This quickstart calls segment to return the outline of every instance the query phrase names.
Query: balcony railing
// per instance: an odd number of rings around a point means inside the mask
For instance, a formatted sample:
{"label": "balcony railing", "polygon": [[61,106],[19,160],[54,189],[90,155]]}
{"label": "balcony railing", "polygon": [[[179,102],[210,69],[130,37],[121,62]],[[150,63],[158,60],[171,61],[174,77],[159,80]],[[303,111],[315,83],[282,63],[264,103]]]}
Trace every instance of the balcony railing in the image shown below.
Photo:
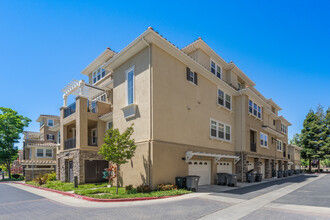
{"label": "balcony railing", "polygon": [[88,112],[97,113],[98,108],[97,110],[98,105],[97,107],[97,103],[98,102],[94,101],[87,100],[87,110]]}
{"label": "balcony railing", "polygon": [[252,152],[256,152],[256,143],[251,143],[250,146],[250,151]]}
{"label": "balcony railing", "polygon": [[89,136],[88,139],[88,146],[97,146],[97,137],[93,137]]}
{"label": "balcony railing", "polygon": [[76,137],[72,137],[74,138],[70,138],[64,141],[64,150],[76,148]]}
{"label": "balcony railing", "polygon": [[76,102],[75,102],[71,104],[66,108],[64,110],[64,118],[67,117],[72,114],[75,113],[76,109]]}

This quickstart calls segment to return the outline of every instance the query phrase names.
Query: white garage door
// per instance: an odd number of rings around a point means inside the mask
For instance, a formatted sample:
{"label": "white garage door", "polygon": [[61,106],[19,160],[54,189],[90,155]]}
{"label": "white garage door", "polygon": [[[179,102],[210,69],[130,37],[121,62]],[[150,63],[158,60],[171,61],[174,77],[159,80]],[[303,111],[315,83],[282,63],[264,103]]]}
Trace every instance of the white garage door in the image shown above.
{"label": "white garage door", "polygon": [[210,185],[211,183],[211,161],[203,160],[190,160],[188,170],[188,174],[191,175],[195,175],[200,176],[199,185]]}
{"label": "white garage door", "polygon": [[233,170],[233,167],[232,162],[222,161],[223,162],[218,162],[217,165],[217,173],[228,173],[232,174]]}

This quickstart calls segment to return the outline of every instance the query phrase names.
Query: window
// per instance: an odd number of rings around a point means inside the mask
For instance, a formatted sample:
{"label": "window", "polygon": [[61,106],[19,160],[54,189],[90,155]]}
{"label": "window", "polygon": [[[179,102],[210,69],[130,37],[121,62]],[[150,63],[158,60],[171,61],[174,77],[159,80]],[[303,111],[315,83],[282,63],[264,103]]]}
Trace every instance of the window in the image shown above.
{"label": "window", "polygon": [[273,120],[273,124],[275,127],[276,123],[275,120]]}
{"label": "window", "polygon": [[127,79],[126,77],[127,83],[127,104],[129,105],[134,103],[134,65],[133,67],[126,71]]}
{"label": "window", "polygon": [[251,100],[249,100],[249,113],[260,119],[262,118],[262,110],[261,106],[258,105]]}
{"label": "window", "polygon": [[196,85],[198,84],[197,79],[197,73],[194,72],[189,69],[191,68],[187,68],[187,74],[186,72],[187,76],[187,80],[195,84]]}
{"label": "window", "polygon": [[45,157],[52,157],[52,149],[45,149],[46,151],[45,155],[47,156]]}
{"label": "window", "polygon": [[220,79],[222,79],[222,70],[221,66],[215,63],[215,62],[211,60],[210,63],[210,71]]}
{"label": "window", "polygon": [[44,153],[43,149],[37,149],[37,151],[36,156],[39,157],[44,157]]}
{"label": "window", "polygon": [[113,122],[111,121],[109,122],[107,122],[107,129],[109,129],[113,127]]}
{"label": "window", "polygon": [[241,90],[242,88],[242,84],[238,82],[238,90]]}
{"label": "window", "polygon": [[268,147],[268,135],[264,134],[260,132],[260,145],[264,147]]}
{"label": "window", "polygon": [[223,92],[222,90],[218,89],[218,104],[225,107],[230,110],[231,110],[231,96]]}
{"label": "window", "polygon": [[47,126],[51,127],[54,126],[54,120],[50,119],[48,119],[47,122]]}
{"label": "window", "polygon": [[213,137],[217,137],[217,122],[212,120],[211,121],[211,136]]}
{"label": "window", "polygon": [[231,126],[215,120],[211,119],[210,124],[210,133],[211,137],[218,139],[229,141],[231,141]]}
{"label": "window", "polygon": [[250,99],[249,101],[249,114],[250,112],[252,115],[253,110],[253,106],[252,108],[253,104],[253,103]]}
{"label": "window", "polygon": [[92,73],[92,78],[93,84],[94,84],[101,79],[105,77],[106,73],[105,69],[102,68],[102,66],[100,67]]}
{"label": "window", "polygon": [[281,132],[287,134],[287,126],[281,123]]}
{"label": "window", "polygon": [[29,152],[29,159],[31,159],[32,149],[30,147]]}
{"label": "window", "polygon": [[282,142],[279,140],[277,140],[277,149],[278,151],[282,151]]}
{"label": "window", "polygon": [[47,134],[47,140],[54,140],[55,139],[53,134]]}
{"label": "window", "polygon": [[60,143],[60,131],[58,131],[57,142],[59,145]]}
{"label": "window", "polygon": [[96,129],[92,129],[91,134],[92,132],[92,144],[97,144],[97,130]]}
{"label": "window", "polygon": [[40,126],[41,128],[44,124],[44,120],[42,118],[40,122]]}

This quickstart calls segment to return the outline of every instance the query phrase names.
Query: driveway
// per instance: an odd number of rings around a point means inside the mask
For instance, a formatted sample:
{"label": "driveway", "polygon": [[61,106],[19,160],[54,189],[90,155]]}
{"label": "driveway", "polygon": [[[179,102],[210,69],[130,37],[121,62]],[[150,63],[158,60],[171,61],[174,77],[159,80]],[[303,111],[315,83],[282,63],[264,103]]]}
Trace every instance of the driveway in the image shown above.
{"label": "driveway", "polygon": [[8,184],[0,183],[0,219],[14,219],[18,218],[31,219],[146,219],[259,219],[315,219],[330,219],[330,191],[328,186],[330,185],[330,175],[301,175],[296,177],[281,180],[274,182],[269,182],[244,188],[218,193],[203,193],[193,194],[167,199],[145,201],[124,203],[100,203],[90,202],[45,191],[15,184]]}

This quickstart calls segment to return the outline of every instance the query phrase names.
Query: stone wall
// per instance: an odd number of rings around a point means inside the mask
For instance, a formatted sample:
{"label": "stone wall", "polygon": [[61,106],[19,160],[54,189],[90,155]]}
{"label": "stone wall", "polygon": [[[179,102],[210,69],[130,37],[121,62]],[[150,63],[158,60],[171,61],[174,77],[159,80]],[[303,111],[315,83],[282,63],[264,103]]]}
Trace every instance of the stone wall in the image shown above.
{"label": "stone wall", "polygon": [[[248,172],[247,159],[247,154],[245,153],[240,153],[242,154],[237,155],[241,157],[241,160],[236,163],[236,173],[238,176],[237,175],[237,180],[242,182],[246,181],[246,173]],[[242,177],[242,169],[243,171],[243,180]]]}
{"label": "stone wall", "polygon": [[36,177],[39,175],[43,175],[47,173],[50,173],[55,172],[55,168],[52,170],[39,170],[25,169],[25,181],[31,181]]}
{"label": "stone wall", "polygon": [[265,177],[263,178],[271,178],[272,176],[272,167],[271,160],[269,159],[265,159]]}
{"label": "stone wall", "polygon": [[91,151],[74,149],[74,150],[62,152],[57,155],[57,161],[59,161],[57,172],[59,172],[57,175],[62,182],[68,182],[69,180],[69,161],[73,161],[73,176],[77,176],[78,178],[78,183],[81,184],[85,182],[85,175],[84,168],[85,164],[84,161],[87,160],[103,160],[102,156],[99,155],[97,151]]}

